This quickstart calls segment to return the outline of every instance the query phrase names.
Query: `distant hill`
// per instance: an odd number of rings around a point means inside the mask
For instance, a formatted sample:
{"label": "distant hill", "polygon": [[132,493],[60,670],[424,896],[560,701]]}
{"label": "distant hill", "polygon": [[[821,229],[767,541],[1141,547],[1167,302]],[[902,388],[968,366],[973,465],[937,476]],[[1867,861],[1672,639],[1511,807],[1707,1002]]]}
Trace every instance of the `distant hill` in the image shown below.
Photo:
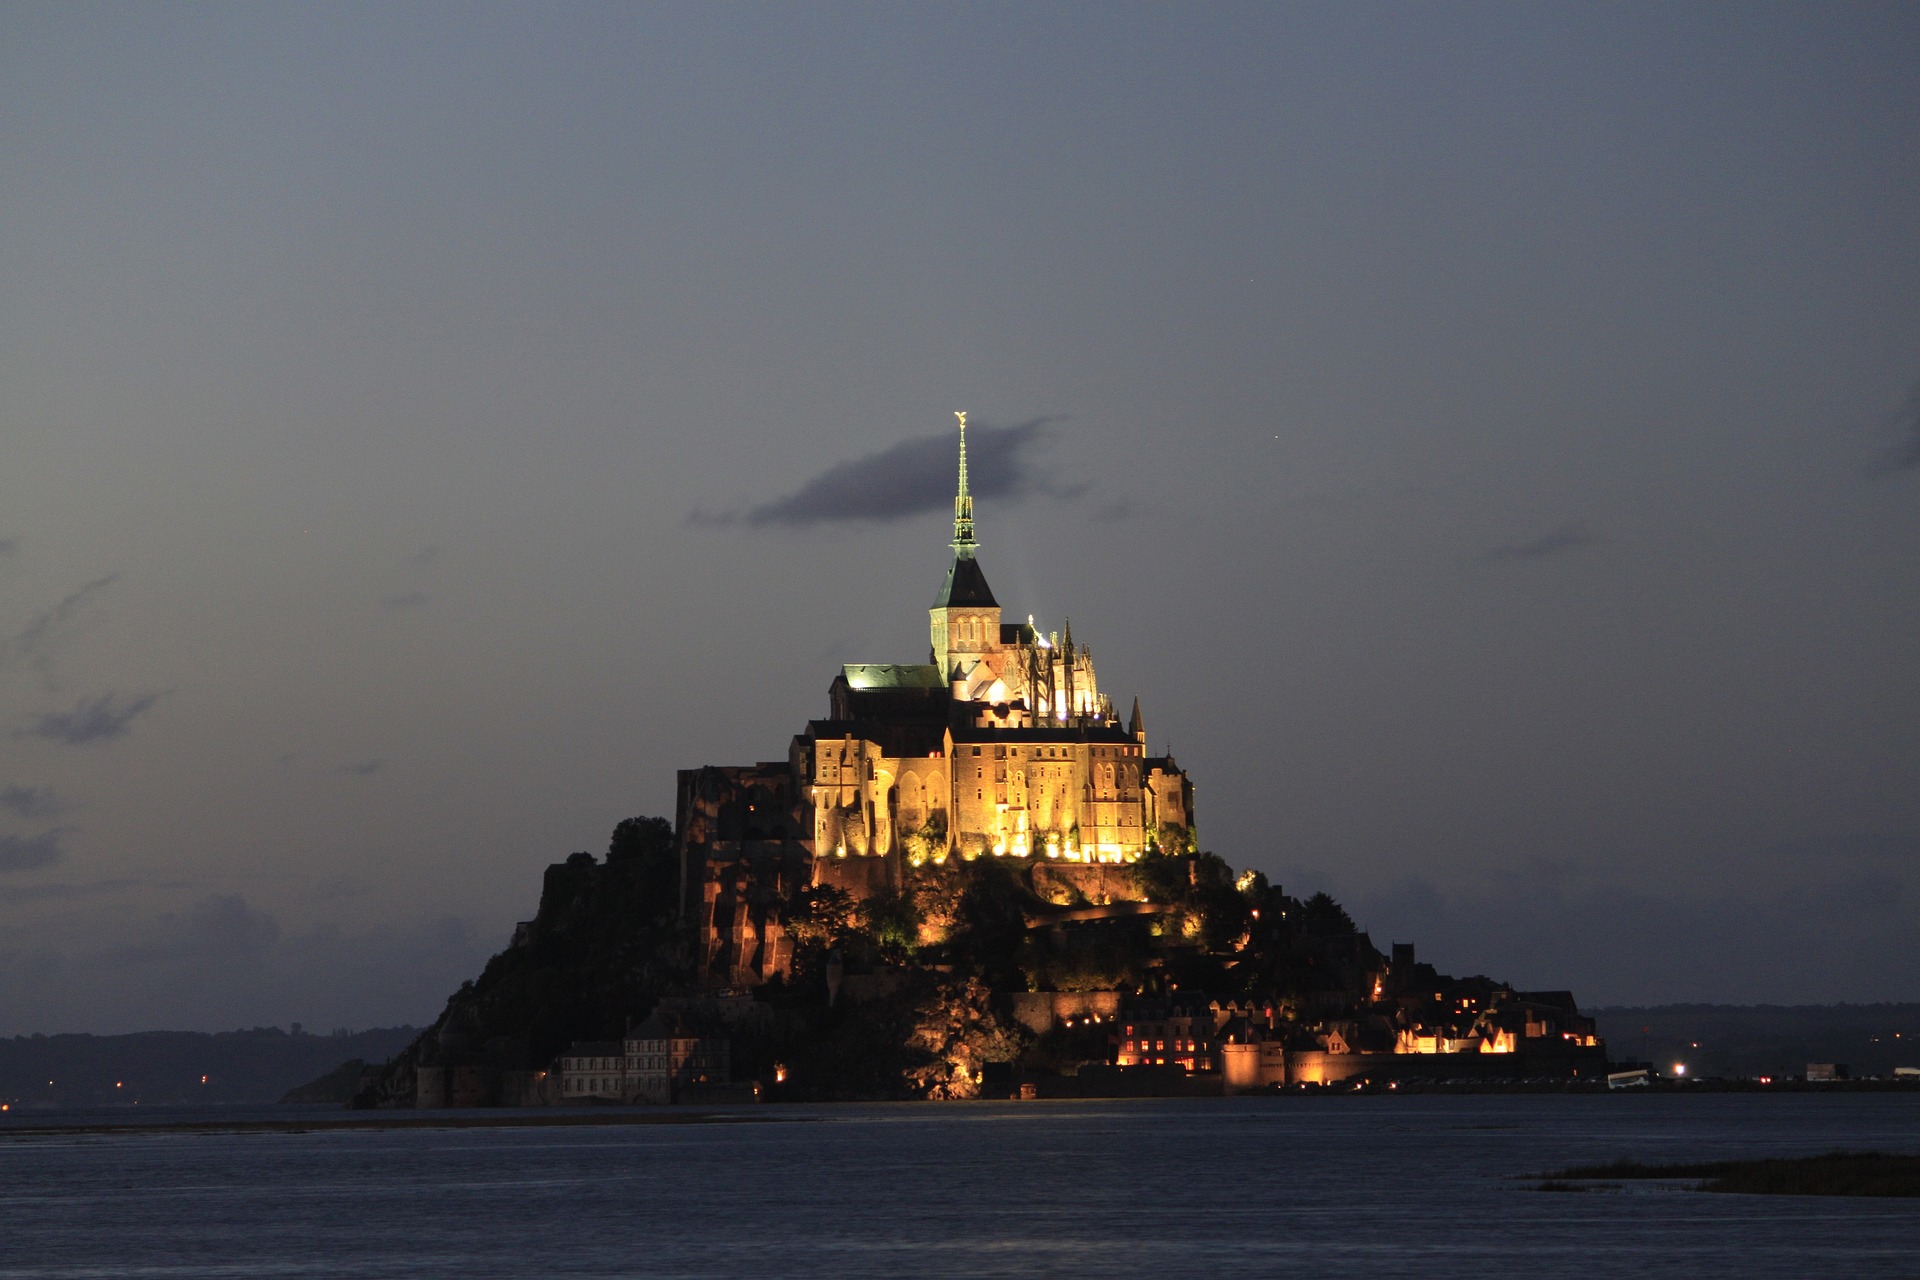
{"label": "distant hill", "polygon": [[268,1027],[217,1033],[159,1031],[113,1036],[80,1034],[38,1035],[0,1039],[0,1100],[17,1110],[54,1106],[148,1105],[270,1103],[352,1058],[379,1064],[399,1053],[417,1035],[417,1028],[400,1027],[317,1035]]}
{"label": "distant hill", "polygon": [[1809,1061],[1847,1063],[1855,1075],[1889,1075],[1895,1066],[1920,1066],[1920,1003],[1842,1004],[1833,1005],[1755,1006],[1684,1004],[1645,1007],[1611,1007],[1592,1010],[1614,1061],[1645,1059],[1665,1070],[1684,1062],[1691,1077],[1782,1077],[1803,1074]]}

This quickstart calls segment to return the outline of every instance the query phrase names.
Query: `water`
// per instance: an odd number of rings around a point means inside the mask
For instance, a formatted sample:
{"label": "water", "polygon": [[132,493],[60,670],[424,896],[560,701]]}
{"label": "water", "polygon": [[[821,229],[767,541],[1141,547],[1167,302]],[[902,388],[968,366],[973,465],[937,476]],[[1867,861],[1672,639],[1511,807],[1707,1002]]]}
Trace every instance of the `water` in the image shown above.
{"label": "water", "polygon": [[0,1277],[397,1276],[519,1277],[550,1270],[571,1276],[916,1275],[1261,1275],[1304,1269],[1352,1274],[1696,1276],[1920,1275],[1920,1201],[1712,1195],[1640,1185],[1613,1192],[1542,1194],[1522,1175],[1625,1156],[1658,1161],[1814,1153],[1842,1147],[1920,1151],[1920,1096],[1800,1095],[1381,1097],[761,1108],[743,1113],[762,1123],[565,1128],[377,1130],[316,1126],[306,1133],[132,1132],[23,1136],[0,1125]]}

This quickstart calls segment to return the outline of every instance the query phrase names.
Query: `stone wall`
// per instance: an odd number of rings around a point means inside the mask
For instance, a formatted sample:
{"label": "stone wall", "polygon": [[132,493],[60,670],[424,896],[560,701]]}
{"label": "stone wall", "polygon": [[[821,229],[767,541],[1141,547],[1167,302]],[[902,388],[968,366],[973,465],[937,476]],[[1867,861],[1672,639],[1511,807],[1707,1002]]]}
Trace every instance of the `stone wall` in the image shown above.
{"label": "stone wall", "polygon": [[1083,992],[1017,992],[1010,996],[1013,1018],[1036,1033],[1044,1033],[1065,1019],[1098,1015],[1104,1018],[1118,1017],[1123,997],[1119,991],[1087,991]]}
{"label": "stone wall", "polygon": [[1098,904],[1148,901],[1149,896],[1139,883],[1139,878],[1128,865],[1078,863],[1042,859],[1034,862],[1031,868],[1031,883],[1035,892],[1042,900],[1064,905]]}

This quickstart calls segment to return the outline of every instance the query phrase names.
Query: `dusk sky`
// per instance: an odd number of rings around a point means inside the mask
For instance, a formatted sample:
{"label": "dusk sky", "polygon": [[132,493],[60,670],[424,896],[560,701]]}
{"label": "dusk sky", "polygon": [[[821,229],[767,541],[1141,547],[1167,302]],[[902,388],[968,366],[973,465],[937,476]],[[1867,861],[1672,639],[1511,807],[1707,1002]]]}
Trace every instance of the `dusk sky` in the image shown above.
{"label": "dusk sky", "polygon": [[920,661],[948,553],[954,409],[971,415],[982,566],[1003,606],[1091,644],[1102,682],[1194,776],[1202,845],[1297,892],[1332,891],[1380,946],[1412,940],[1442,970],[1574,991],[1583,1003],[1920,1000],[1920,7],[1912,4],[1342,5],[8,5],[0,9],[0,1033],[424,1023],[536,907],[542,869],[636,814],[671,815],[676,768],[781,758],[843,662]]}

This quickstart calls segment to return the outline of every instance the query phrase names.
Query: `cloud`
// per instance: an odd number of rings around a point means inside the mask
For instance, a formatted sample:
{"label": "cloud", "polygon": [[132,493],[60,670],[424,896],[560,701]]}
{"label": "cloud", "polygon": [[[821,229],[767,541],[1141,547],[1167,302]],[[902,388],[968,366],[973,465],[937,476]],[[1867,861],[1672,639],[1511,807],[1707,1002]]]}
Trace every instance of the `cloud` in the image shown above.
{"label": "cloud", "polygon": [[1584,1005],[1691,1002],[1805,1003],[1910,999],[1920,987],[1920,959],[1911,944],[1920,916],[1914,885],[1904,869],[1831,869],[1824,877],[1744,893],[1691,895],[1650,885],[1565,883],[1559,874],[1519,874],[1476,891],[1450,892],[1419,881],[1356,897],[1346,905],[1382,948],[1390,941],[1414,941],[1421,959],[1448,973],[1486,974],[1524,988],[1572,989]]}
{"label": "cloud", "polygon": [[56,864],[65,855],[61,847],[62,830],[52,829],[33,836],[0,835],[0,872],[35,870]]}
{"label": "cloud", "polygon": [[[302,1021],[312,1025],[386,1025],[430,1022],[461,982],[475,976],[505,936],[481,935],[459,917],[435,913],[354,927],[326,921],[295,931],[242,895],[201,893],[164,914],[132,917],[134,906],[161,886],[143,883],[139,895],[116,899],[103,889],[90,901],[62,904],[61,912],[94,926],[40,939],[9,935],[0,942],[0,1035],[59,1031],[123,1032],[160,1027],[206,1030]],[[94,886],[63,887],[49,897],[86,898]]]}
{"label": "cloud", "polygon": [[147,941],[109,949],[109,959],[122,964],[145,964],[157,961],[212,960],[225,964],[259,959],[272,951],[281,938],[281,928],[275,919],[236,895],[215,895],[199,900],[181,913],[166,913],[151,925]]}
{"label": "cloud", "polygon": [[19,545],[18,539],[14,537],[0,538],[0,557],[12,556],[17,552]]}
{"label": "cloud", "polygon": [[111,574],[85,584],[69,594],[50,609],[36,616],[12,638],[11,647],[18,658],[43,667],[62,638],[68,633],[71,624],[95,597],[119,580],[119,574]]}
{"label": "cloud", "polygon": [[[785,496],[738,513],[716,515],[697,510],[689,519],[698,524],[803,527],[843,521],[897,521],[928,511],[949,509],[956,489],[957,432],[905,440],[879,452],[834,465]],[[1062,497],[1076,497],[1086,486],[1062,486],[1043,475],[1027,453],[1029,447],[1046,439],[1058,417],[1041,417],[1008,427],[968,424],[969,489],[977,499],[1015,499],[1037,492]]]}
{"label": "cloud", "polygon": [[1909,390],[1906,400],[1886,420],[1898,437],[1879,462],[1870,469],[1873,473],[1882,473],[1920,469],[1920,381],[1916,381]]}
{"label": "cloud", "polygon": [[1490,560],[1533,559],[1548,557],[1597,541],[1581,522],[1573,522],[1558,527],[1531,541],[1497,547],[1488,552],[1486,558]]}
{"label": "cloud", "polygon": [[440,547],[429,545],[407,557],[407,564],[415,570],[428,568],[437,561],[441,553]]}
{"label": "cloud", "polygon": [[406,591],[383,596],[380,601],[383,607],[393,610],[404,610],[421,607],[429,601],[428,594],[419,588]]}
{"label": "cloud", "polygon": [[0,789],[0,809],[29,820],[55,817],[66,810],[68,806],[59,800],[52,788],[11,785]]}
{"label": "cloud", "polygon": [[337,772],[347,776],[360,777],[368,777],[378,773],[384,768],[384,762],[378,758],[356,762],[352,762],[339,766]]}
{"label": "cloud", "polygon": [[139,883],[130,879],[117,879],[84,884],[62,882],[34,885],[0,886],[0,902],[13,903],[44,901],[72,901],[113,894],[135,886]]}
{"label": "cloud", "polygon": [[125,736],[131,729],[132,722],[158,702],[159,694],[140,695],[120,701],[116,695],[109,693],[92,700],[80,699],[71,712],[49,712],[38,716],[24,733],[28,735],[71,746],[84,746]]}

